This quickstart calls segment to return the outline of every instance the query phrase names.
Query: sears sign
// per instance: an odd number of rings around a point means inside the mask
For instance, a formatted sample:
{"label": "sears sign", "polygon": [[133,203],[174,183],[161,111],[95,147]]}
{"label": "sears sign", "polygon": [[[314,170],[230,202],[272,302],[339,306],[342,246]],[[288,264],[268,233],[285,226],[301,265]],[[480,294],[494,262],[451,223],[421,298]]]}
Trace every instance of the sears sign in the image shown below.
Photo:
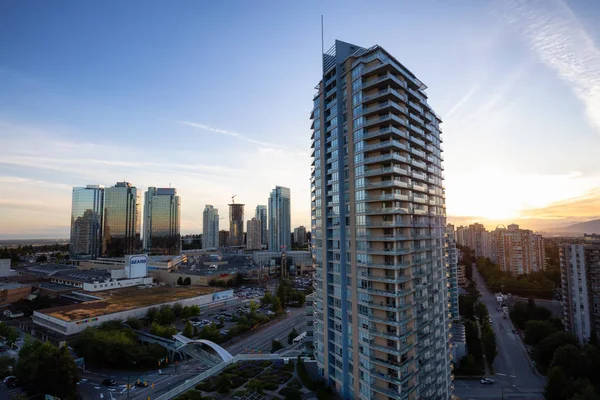
{"label": "sears sign", "polygon": [[126,257],[125,269],[127,278],[134,278],[143,277],[147,276],[147,263],[148,259],[147,255],[130,255]]}

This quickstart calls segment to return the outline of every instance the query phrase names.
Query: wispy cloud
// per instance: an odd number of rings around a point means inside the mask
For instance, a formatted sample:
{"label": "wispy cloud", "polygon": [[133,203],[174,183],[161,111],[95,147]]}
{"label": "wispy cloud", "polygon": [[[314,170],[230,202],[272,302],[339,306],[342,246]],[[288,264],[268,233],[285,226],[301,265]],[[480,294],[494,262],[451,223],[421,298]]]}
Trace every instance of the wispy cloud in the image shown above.
{"label": "wispy cloud", "polygon": [[468,91],[450,110],[446,113],[445,118],[446,120],[449,119],[461,108],[470,100],[472,96],[476,93],[480,86],[481,85],[477,84]]}
{"label": "wispy cloud", "polygon": [[265,150],[266,148],[286,150],[289,148],[284,145],[273,143],[257,140],[244,134],[236,132],[210,126],[198,123],[183,121],[176,121],[177,123],[203,130],[216,133],[223,135],[237,138],[243,141],[261,146],[260,149]]}
{"label": "wispy cloud", "polygon": [[588,120],[600,131],[600,51],[575,15],[563,1],[557,0],[539,0],[535,1],[523,0],[514,0],[510,2],[508,18],[522,32],[531,48],[544,64],[556,71],[561,78],[568,82],[576,95],[584,104]]}

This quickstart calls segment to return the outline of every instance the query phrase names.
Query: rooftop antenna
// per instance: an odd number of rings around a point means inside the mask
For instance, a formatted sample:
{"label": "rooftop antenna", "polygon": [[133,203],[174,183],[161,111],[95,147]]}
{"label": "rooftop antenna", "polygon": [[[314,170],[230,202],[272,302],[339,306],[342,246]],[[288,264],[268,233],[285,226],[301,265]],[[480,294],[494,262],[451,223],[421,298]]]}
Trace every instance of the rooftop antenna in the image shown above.
{"label": "rooftop antenna", "polygon": [[324,19],[322,14],[321,17],[321,38],[322,52],[321,56],[322,60],[322,65],[323,75],[324,73],[324,31]]}
{"label": "rooftop antenna", "polygon": [[232,196],[232,204],[235,204],[234,198],[238,195],[233,194],[235,195]]}

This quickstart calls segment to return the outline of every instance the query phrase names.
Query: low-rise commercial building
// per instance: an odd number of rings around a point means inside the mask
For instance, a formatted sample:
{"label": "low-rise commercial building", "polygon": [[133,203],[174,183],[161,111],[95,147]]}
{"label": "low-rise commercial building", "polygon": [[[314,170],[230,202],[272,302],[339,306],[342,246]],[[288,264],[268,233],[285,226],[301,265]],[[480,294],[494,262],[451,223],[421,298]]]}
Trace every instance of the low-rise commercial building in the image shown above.
{"label": "low-rise commercial building", "polygon": [[280,266],[282,262],[283,254],[285,255],[286,264],[291,275],[299,275],[313,270],[313,257],[311,251],[287,251],[283,253],[282,252],[262,251],[257,251],[252,254],[253,261],[258,265],[266,266],[275,265]]}
{"label": "low-rise commercial building", "polygon": [[[32,319],[35,324],[68,337],[79,333],[88,327],[95,326],[110,320],[125,320],[129,318],[144,318],[150,308],[179,303],[185,306],[195,305],[206,306],[226,301],[234,298],[233,289],[221,290],[209,287],[192,286],[178,287],[155,286],[150,288],[133,288],[115,289],[96,294],[95,300],[37,311],[34,311]],[[85,293],[89,298],[90,294]]]}
{"label": "low-rise commercial building", "polygon": [[466,338],[466,330],[464,325],[458,324],[453,324],[451,330],[452,357],[453,362],[458,365],[463,357],[467,355]]}
{"label": "low-rise commercial building", "polygon": [[0,283],[0,306],[8,304],[13,303],[20,300],[25,299],[31,294],[31,286],[18,283]]}

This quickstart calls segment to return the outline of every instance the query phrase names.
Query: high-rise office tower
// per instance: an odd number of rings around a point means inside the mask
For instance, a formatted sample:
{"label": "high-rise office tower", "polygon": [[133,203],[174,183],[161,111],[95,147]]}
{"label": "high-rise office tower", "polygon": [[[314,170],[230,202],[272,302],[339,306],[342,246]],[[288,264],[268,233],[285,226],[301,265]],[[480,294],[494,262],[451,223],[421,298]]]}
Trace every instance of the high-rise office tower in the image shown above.
{"label": "high-rise office tower", "polygon": [[428,105],[424,84],[383,48],[376,46],[366,49],[337,40],[335,44],[323,57],[323,76],[317,87],[312,113],[311,236],[316,259],[314,318],[315,356],[320,373],[346,399],[449,399],[451,384],[445,242],[445,197],[443,183],[440,119]]}
{"label": "high-rise office tower", "polygon": [[492,241],[492,259],[499,265],[501,269],[514,275],[528,274],[533,272],[542,271],[545,265],[545,250],[542,236],[535,234],[530,230],[519,229],[519,225],[512,224],[505,228],[498,228],[491,233]]}
{"label": "high-rise office tower", "polygon": [[450,312],[453,321],[460,319],[459,313],[458,286],[458,256],[456,243],[454,226],[450,224],[446,225],[447,267],[447,277],[449,293]]}
{"label": "high-rise office tower", "polygon": [[240,247],[244,245],[244,232],[243,228],[244,222],[244,204],[233,203],[229,205],[229,222],[230,226],[229,235],[229,246],[236,247]]}
{"label": "high-rise office tower", "polygon": [[268,227],[267,206],[265,205],[257,205],[256,210],[255,217],[260,221],[261,231],[261,243],[264,247],[268,245],[268,237],[267,230],[268,232],[267,225]]}
{"label": "high-rise office tower", "polygon": [[258,250],[262,249],[262,245],[260,240],[261,236],[261,222],[255,217],[247,221],[246,250]]}
{"label": "high-rise office tower", "polygon": [[276,186],[271,192],[268,203],[268,214],[269,246],[269,251],[280,251],[291,250],[291,200],[290,189],[280,186]]}
{"label": "high-rise office tower", "polygon": [[576,336],[581,344],[587,344],[592,334],[600,332],[600,309],[597,305],[600,294],[600,288],[597,283],[600,279],[600,235],[584,235],[584,244],[561,244],[559,249],[560,255],[561,286],[563,309],[563,322],[566,329]]}
{"label": "high-rise office tower", "polygon": [[306,237],[306,229],[304,226],[300,226],[294,229],[294,241],[296,245],[300,247],[306,245],[307,238]]}
{"label": "high-rise office tower", "polygon": [[103,253],[108,256],[113,257],[117,257],[129,254],[134,254],[139,252],[141,247],[140,236],[141,219],[140,216],[140,196],[136,187],[134,187],[128,182],[117,182],[116,185],[105,189],[104,211],[103,246]]}
{"label": "high-rise office tower", "polygon": [[70,236],[70,255],[71,259],[94,259],[102,255],[103,216],[104,210],[104,187],[97,185],[89,185],[85,187],[79,187],[73,188],[72,195],[71,231]]}
{"label": "high-rise office tower", "polygon": [[175,188],[163,188],[149,187],[144,196],[143,249],[152,254],[178,254],[181,250],[180,221],[180,199]]}
{"label": "high-rise office tower", "polygon": [[218,209],[213,207],[213,205],[206,205],[203,214],[203,230],[202,249],[215,249],[219,247],[219,218]]}

